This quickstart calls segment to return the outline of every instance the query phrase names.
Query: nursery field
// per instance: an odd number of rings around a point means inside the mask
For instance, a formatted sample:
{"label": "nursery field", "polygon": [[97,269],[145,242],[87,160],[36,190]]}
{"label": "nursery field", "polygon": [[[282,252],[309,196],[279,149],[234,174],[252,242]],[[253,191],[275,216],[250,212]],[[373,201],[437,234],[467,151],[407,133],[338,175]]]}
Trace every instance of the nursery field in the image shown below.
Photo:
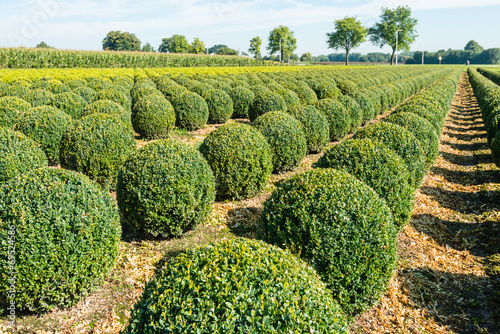
{"label": "nursery field", "polygon": [[0,71],[0,277],[0,330],[9,333],[420,333],[496,333],[500,317],[499,248],[500,158],[500,90],[491,71],[438,66],[282,67],[269,66],[158,68],[151,65],[132,68],[7,69]]}

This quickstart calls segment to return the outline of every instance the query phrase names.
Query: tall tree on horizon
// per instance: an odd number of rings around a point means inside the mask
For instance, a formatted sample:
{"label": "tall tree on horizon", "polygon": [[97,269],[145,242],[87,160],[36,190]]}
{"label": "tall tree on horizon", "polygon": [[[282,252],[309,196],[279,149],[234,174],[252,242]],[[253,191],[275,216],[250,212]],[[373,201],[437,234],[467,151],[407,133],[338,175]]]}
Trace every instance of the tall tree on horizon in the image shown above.
{"label": "tall tree on horizon", "polygon": [[336,50],[341,49],[345,50],[346,57],[345,62],[346,66],[348,65],[349,53],[351,49],[356,48],[362,43],[366,41],[367,30],[362,26],[360,21],[355,18],[357,17],[347,17],[347,15],[344,19],[334,20],[335,32],[329,33],[326,34],[328,38],[327,43],[328,47]]}
{"label": "tall tree on horizon", "polygon": [[262,39],[258,36],[254,37],[250,40],[250,47],[248,51],[252,54],[254,54],[256,60],[260,60],[258,58],[261,51]]}
{"label": "tall tree on horizon", "polygon": [[174,34],[174,35],[168,38],[163,38],[161,43],[158,49],[158,52],[165,53],[169,52],[170,53],[188,53],[190,46],[190,45],[185,36],[183,35]]}
{"label": "tall tree on horizon", "polygon": [[[271,31],[268,38],[268,44],[267,48],[270,52],[270,54],[274,54],[276,52],[280,52],[281,57],[280,58],[282,62],[285,55],[291,55],[297,47],[297,41],[294,36],[294,32],[290,30],[287,26],[281,25]],[[281,40],[281,51],[280,48],[280,38]]]}
{"label": "tall tree on horizon", "polygon": [[119,31],[110,31],[107,35],[102,41],[103,47],[102,45],[103,50],[120,51],[141,51],[141,42],[135,34],[127,32],[123,32]]}

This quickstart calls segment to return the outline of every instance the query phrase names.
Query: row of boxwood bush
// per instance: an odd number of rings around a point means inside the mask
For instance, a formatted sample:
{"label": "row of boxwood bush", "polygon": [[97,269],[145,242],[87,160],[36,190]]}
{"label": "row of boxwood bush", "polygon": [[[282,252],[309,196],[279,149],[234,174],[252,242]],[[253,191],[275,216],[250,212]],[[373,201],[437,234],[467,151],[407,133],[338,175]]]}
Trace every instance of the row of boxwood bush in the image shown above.
{"label": "row of boxwood bush", "polygon": [[[474,68],[468,68],[469,80],[472,86],[475,95],[478,101],[482,116],[487,132],[487,138],[495,164],[500,167],[500,86],[489,80],[489,76],[486,77],[480,74]],[[482,74],[487,74],[483,70]]]}
{"label": "row of boxwood bush", "polygon": [[485,68],[477,68],[477,71],[487,78],[492,81],[498,85],[500,85],[500,73],[498,70],[494,70]]}

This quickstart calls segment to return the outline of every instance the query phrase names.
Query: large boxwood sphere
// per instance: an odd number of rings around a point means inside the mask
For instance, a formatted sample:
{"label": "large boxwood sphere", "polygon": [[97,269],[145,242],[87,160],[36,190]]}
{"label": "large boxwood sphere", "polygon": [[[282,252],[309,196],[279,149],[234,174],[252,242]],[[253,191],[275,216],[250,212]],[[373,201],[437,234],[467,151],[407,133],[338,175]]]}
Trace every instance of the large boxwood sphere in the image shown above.
{"label": "large boxwood sphere", "polygon": [[[15,268],[17,272],[15,286],[15,303],[17,310],[44,312],[52,309],[72,306],[82,297],[88,295],[100,285],[113,267],[118,254],[121,229],[118,211],[114,200],[96,184],[80,173],[58,169],[41,168],[19,176],[0,186],[0,239],[6,242],[0,243],[0,251],[4,254],[8,254],[9,236],[15,235]],[[4,310],[10,302],[8,294],[10,287],[8,280],[12,276],[7,256],[1,256],[0,261],[0,300]]]}
{"label": "large boxwood sphere", "polygon": [[190,92],[185,92],[178,96],[173,98],[170,100],[174,108],[176,117],[176,126],[189,130],[195,130],[202,127],[207,123],[209,115],[208,105],[204,99],[196,93]]}
{"label": "large boxwood sphere", "polygon": [[69,115],[74,119],[78,119],[82,117],[84,109],[88,104],[86,100],[79,95],[71,92],[63,92],[65,93],[56,94],[52,102],[52,106],[53,106],[65,112]]}
{"label": "large boxwood sphere", "polygon": [[47,166],[48,162],[45,154],[38,143],[35,142],[21,133],[5,127],[0,127],[0,183],[10,179],[18,175],[40,167]]}
{"label": "large boxwood sphere", "polygon": [[239,333],[321,333],[327,334],[349,333],[345,318],[326,287],[318,278],[314,270],[290,253],[258,241],[242,239],[236,239],[193,250],[180,255],[166,266],[161,273],[146,285],[143,295],[132,310],[130,322],[124,333],[191,333],[216,334]]}
{"label": "large boxwood sphere", "polygon": [[24,97],[27,102],[28,102],[34,107],[46,105],[51,105],[52,102],[54,98],[54,94],[44,89],[32,89],[34,90],[30,90]]}
{"label": "large boxwood sphere", "polygon": [[129,222],[155,236],[159,234],[165,237],[178,236],[200,223],[204,222],[211,212],[211,206],[215,198],[215,186],[213,174],[210,168],[200,152],[181,142],[168,139],[154,142],[142,147],[139,152],[126,162],[119,172],[117,186],[117,197],[120,210]]}
{"label": "large boxwood sphere", "polygon": [[125,109],[119,104],[110,100],[98,100],[87,105],[83,112],[82,117],[88,116],[89,115],[98,113],[107,114],[114,114],[120,116],[123,122],[130,125],[131,123],[131,112]]}
{"label": "large boxwood sphere", "polygon": [[228,93],[231,98],[233,102],[233,118],[248,118],[248,112],[252,102],[256,95],[249,89],[245,87],[239,86],[235,86],[237,87],[232,88]]}
{"label": "large boxwood sphere", "polygon": [[88,103],[95,101],[95,96],[98,94],[94,90],[88,87],[80,87],[76,88],[72,91],[73,93],[78,95],[81,97]]}
{"label": "large boxwood sphere", "polygon": [[40,147],[45,153],[50,164],[59,164],[59,157],[60,145],[62,137],[72,120],[70,116],[57,108],[49,106],[40,106],[30,110],[21,117],[19,122],[16,126],[16,130],[20,131],[30,138],[39,143]]}
{"label": "large boxwood sphere", "polygon": [[289,179],[280,183],[269,199],[265,202],[260,221],[262,233],[265,241],[289,250],[294,254],[298,254],[315,268],[345,312],[350,315],[358,314],[375,304],[386,289],[395,269],[397,244],[396,239],[397,231],[393,223],[391,211],[374,190],[348,173],[331,169],[318,169],[295,175]]}
{"label": "large boxwood sphere", "polygon": [[317,167],[338,169],[346,171],[368,185],[380,195],[386,202],[392,212],[395,225],[400,228],[406,225],[412,213],[414,202],[413,186],[409,184],[409,172],[404,162],[397,154],[378,141],[373,141],[369,139],[361,139],[359,140],[346,140],[326,151],[324,155],[318,160]]}
{"label": "large boxwood sphere", "polygon": [[255,97],[248,112],[250,121],[252,122],[258,117],[268,112],[275,111],[286,111],[287,109],[286,103],[280,94],[266,90],[267,91],[262,91],[255,94]]}
{"label": "large boxwood sphere", "polygon": [[26,112],[31,108],[31,104],[24,100],[17,97],[11,96],[0,97],[0,127],[13,127],[17,122],[22,113]]}
{"label": "large boxwood sphere", "polygon": [[331,141],[337,141],[342,139],[346,137],[351,127],[351,119],[349,114],[347,110],[342,103],[337,100],[331,99],[323,99],[318,101],[317,105],[317,109],[325,115],[328,121],[329,125],[329,136]]}
{"label": "large boxwood sphere", "polygon": [[317,152],[321,152],[330,139],[329,134],[329,124],[326,115],[313,106],[308,106],[300,105],[289,108],[288,112],[303,124],[306,136],[308,152],[316,153]]}
{"label": "large boxwood sphere", "polygon": [[97,113],[82,118],[78,121],[74,121],[67,129],[63,136],[61,141],[60,160],[62,167],[78,171],[83,173],[104,186],[112,186],[115,182],[118,171],[121,166],[136,149],[136,144],[131,125],[123,122],[119,115],[113,115]]}
{"label": "large boxwood sphere", "polygon": [[301,122],[291,115],[281,111],[269,112],[257,118],[253,124],[264,136],[270,145],[273,155],[273,164],[274,172],[278,173],[295,169],[302,161],[307,153],[307,141],[303,126]]}
{"label": "large boxwood sphere", "polygon": [[207,160],[214,174],[216,181],[216,188],[217,196],[221,198],[226,198],[241,199],[251,197],[261,192],[267,184],[273,167],[272,162],[272,151],[266,139],[260,131],[248,125],[235,122],[224,125],[218,128],[207,136],[199,148],[201,152]]}
{"label": "large boxwood sphere", "polygon": [[130,110],[131,108],[131,98],[129,97],[124,93],[117,89],[113,88],[110,88],[99,91],[97,94],[94,98],[94,100],[110,100],[119,104],[126,110]]}
{"label": "large boxwood sphere", "polygon": [[168,100],[162,96],[152,94],[141,98],[135,103],[132,115],[132,123],[135,131],[145,138],[150,139],[166,138],[175,126],[175,113],[174,109]]}
{"label": "large boxwood sphere", "polygon": [[217,124],[222,124],[227,122],[231,117],[233,113],[233,102],[230,96],[225,91],[217,89],[210,89],[202,95],[206,102],[208,106],[209,112],[208,123]]}

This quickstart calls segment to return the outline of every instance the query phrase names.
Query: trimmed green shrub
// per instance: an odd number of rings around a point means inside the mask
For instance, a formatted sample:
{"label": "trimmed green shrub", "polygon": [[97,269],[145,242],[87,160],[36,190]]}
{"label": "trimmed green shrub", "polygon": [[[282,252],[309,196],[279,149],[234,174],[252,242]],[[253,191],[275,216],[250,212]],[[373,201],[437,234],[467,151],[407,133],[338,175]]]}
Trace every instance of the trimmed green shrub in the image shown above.
{"label": "trimmed green shrub", "polygon": [[301,122],[291,115],[281,111],[269,112],[257,118],[253,124],[264,136],[270,145],[273,155],[273,171],[279,173],[286,171],[292,170],[299,166],[307,152],[307,141],[303,126]]}
{"label": "trimmed green shrub", "polygon": [[318,99],[334,98],[334,99],[338,97],[338,96],[342,94],[339,88],[338,89],[335,82],[326,82],[324,83],[323,83],[318,87],[317,92]]}
{"label": "trimmed green shrub", "polygon": [[337,102],[338,101],[342,104],[350,118],[351,121],[349,131],[351,133],[356,132],[363,123],[363,111],[356,100],[352,96],[341,95],[336,98]]}
{"label": "trimmed green shrub", "polygon": [[84,117],[79,120],[74,122],[68,127],[61,140],[60,161],[63,168],[75,170],[83,173],[104,186],[114,186],[118,171],[121,166],[136,149],[136,144],[131,125],[124,123],[119,115],[97,113]]}
{"label": "trimmed green shrub", "polygon": [[322,151],[330,139],[329,128],[329,124],[326,115],[313,106],[300,106],[292,106],[288,111],[289,113],[302,123],[306,135],[308,152],[316,153]]}
{"label": "trimmed green shrub", "polygon": [[500,131],[498,131],[493,139],[492,139],[490,148],[492,153],[493,159],[497,167],[500,167]]}
{"label": "trimmed green shrub", "polygon": [[54,94],[59,94],[63,93],[70,92],[72,91],[70,87],[58,81],[51,81],[46,87],[47,90]]}
{"label": "trimmed green shrub", "polygon": [[27,112],[31,108],[31,104],[24,100],[17,97],[11,96],[0,97],[0,127],[7,127],[11,128],[16,124],[22,113]]}
{"label": "trimmed green shrub", "polygon": [[114,114],[119,115],[123,122],[127,124],[131,124],[131,115],[130,111],[125,110],[121,105],[117,103],[110,100],[99,100],[94,102],[87,105],[83,112],[82,117],[84,117],[89,115],[98,113],[107,114]]}
{"label": "trimmed green shrub", "polygon": [[[360,113],[356,109],[360,108],[362,117],[362,125],[366,124],[375,118],[378,113],[375,108],[374,104],[372,102],[370,97],[366,94],[360,91],[356,91],[350,95],[356,101],[355,105],[351,109],[351,115]],[[360,126],[355,126],[350,132],[355,132]]]}
{"label": "trimmed green shrub", "polygon": [[162,92],[158,91],[155,86],[137,86],[137,84],[131,92],[131,96],[134,104],[141,98],[150,95],[154,95],[163,96]]}
{"label": "trimmed green shrub", "polygon": [[16,277],[14,301],[9,295],[10,285],[8,281],[12,276],[7,255],[0,258],[0,276],[1,280],[0,303],[4,310],[12,301],[19,311],[45,312],[57,308],[69,307],[75,304],[83,297],[88,295],[100,285],[111,271],[118,256],[121,229],[118,211],[112,197],[101,190],[99,186],[83,175],[75,172],[58,169],[40,168],[26,174],[22,174],[0,186],[0,238],[5,241],[0,244],[1,254],[8,254],[11,245],[8,241],[15,230]]}
{"label": "trimmed green shrub", "polygon": [[190,92],[186,92],[170,100],[174,108],[176,119],[176,126],[191,131],[203,127],[207,122],[209,115],[208,105],[204,99],[196,93]]}
{"label": "trimmed green shrub", "polygon": [[[228,83],[220,80],[214,80],[216,81],[212,86],[216,89],[222,90],[227,93],[231,90],[232,86]],[[220,79],[222,79],[221,77]]]}
{"label": "trimmed green shrub", "polygon": [[94,99],[95,101],[102,100],[109,100],[115,102],[119,104],[126,110],[130,110],[131,108],[131,101],[124,93],[119,91],[119,90],[112,88],[107,88],[109,89],[100,90],[102,91],[98,92]]}
{"label": "trimmed green shrub", "polygon": [[329,169],[318,169],[294,175],[289,179],[279,183],[277,188],[266,202],[260,219],[261,233],[265,241],[289,250],[311,264],[317,271],[345,312],[350,315],[358,314],[374,305],[386,290],[395,268],[397,244],[396,239],[397,231],[393,223],[391,212],[383,199],[367,185],[346,172]]}
{"label": "trimmed green shrub", "polygon": [[270,91],[267,87],[261,84],[252,84],[249,89],[256,95],[260,93],[261,93],[265,92]]}
{"label": "trimmed green shrub", "polygon": [[73,93],[78,95],[84,99],[87,103],[92,103],[90,102],[95,101],[95,97],[97,94],[93,89],[86,87],[80,87],[76,88],[72,91]]}
{"label": "trimmed green shrub", "polygon": [[52,106],[53,106],[65,112],[69,115],[74,119],[78,119],[82,117],[84,109],[88,104],[85,99],[81,97],[81,96],[71,92],[66,92],[64,93],[56,94],[52,102]]}
{"label": "trimmed green shrub", "polygon": [[8,90],[7,96],[10,96],[17,97],[24,100],[26,97],[26,96],[30,91],[30,89],[26,86],[18,84],[11,84]]}
{"label": "trimmed green shrub", "polygon": [[298,81],[298,82],[287,84],[286,87],[287,88],[295,92],[298,96],[302,104],[309,105],[315,105],[318,101],[318,99],[316,93],[310,87],[307,83],[302,81]]}
{"label": "trimmed green shrub", "polygon": [[494,138],[495,138],[497,132],[500,131],[500,109],[499,107],[498,112],[494,112],[490,115],[489,120],[484,123],[488,125],[486,127],[487,131],[487,137],[488,143],[490,146],[493,139]]}
{"label": "trimmed green shrub", "polygon": [[387,122],[383,122],[379,123],[373,124],[358,131],[354,136],[355,139],[361,139],[366,138],[380,141],[399,155],[406,164],[410,173],[410,184],[416,189],[417,189],[426,173],[425,165],[426,163],[426,158],[419,141],[413,134],[401,126]]}
{"label": "trimmed green shrub", "polygon": [[30,110],[21,117],[19,122],[16,126],[16,130],[21,132],[39,144],[41,149],[45,152],[49,163],[54,164],[59,164],[59,154],[61,138],[72,120],[70,116],[57,108],[49,106],[40,106]]}
{"label": "trimmed green shrub", "polygon": [[21,133],[5,127],[0,127],[0,183],[8,180],[20,174],[22,174],[37,168],[47,166],[47,158],[45,154],[38,144]]}
{"label": "trimmed green shrub", "polygon": [[214,124],[218,124],[225,123],[230,119],[233,113],[233,102],[231,98],[225,91],[217,89],[211,89],[207,91],[202,96],[205,100],[207,104],[209,112],[208,123]]}
{"label": "trimmed green shrub", "polygon": [[52,102],[54,98],[54,94],[44,89],[35,89],[30,91],[25,95],[25,100],[31,104],[33,108],[34,107],[42,106],[47,105],[51,105]]}
{"label": "trimmed green shrub", "polygon": [[318,101],[317,106],[318,110],[324,114],[327,118],[329,125],[329,137],[331,141],[335,141],[340,140],[346,137],[351,127],[351,120],[348,112],[340,101],[331,99],[322,99]]}
{"label": "trimmed green shrub", "polygon": [[81,79],[73,79],[65,82],[65,84],[73,90],[80,87],[85,87],[87,86],[87,82]]}
{"label": "trimmed green shrub", "polygon": [[120,209],[127,221],[149,233],[155,236],[159,234],[165,237],[179,236],[206,220],[210,213],[215,197],[215,186],[213,174],[210,168],[200,152],[184,143],[168,139],[153,142],[141,148],[138,153],[126,162],[119,172],[117,186],[117,198]]}
{"label": "trimmed green shrub", "polygon": [[287,107],[287,109],[291,107],[300,105],[301,103],[300,99],[296,93],[290,90],[283,88],[275,92],[281,95],[284,100]]}
{"label": "trimmed green shrub", "polygon": [[87,79],[88,86],[97,92],[108,88],[112,86],[113,82],[108,78],[100,77],[92,77]]}
{"label": "trimmed green shrub", "polygon": [[441,134],[441,131],[444,125],[444,119],[438,110],[433,108],[431,109],[423,105],[419,104],[419,102],[414,102],[410,101],[397,108],[394,113],[407,112],[415,114],[420,116],[424,118],[430,122],[434,127],[437,134]]}
{"label": "trimmed green shrub", "polygon": [[172,102],[172,98],[173,99],[179,96],[184,93],[188,92],[188,90],[183,86],[177,84],[174,84],[160,88],[159,89],[170,102]]}
{"label": "trimmed green shrub", "polygon": [[286,103],[282,97],[282,96],[277,93],[268,90],[256,93],[248,112],[250,121],[252,122],[258,117],[268,112],[273,111],[286,111],[287,109]]}
{"label": "trimmed green shrub", "polygon": [[237,86],[232,88],[228,93],[231,98],[233,102],[233,118],[248,118],[248,112],[251,105],[256,95],[249,89],[242,86]]}
{"label": "trimmed green shrub", "polygon": [[8,91],[10,86],[6,83],[0,80],[0,98],[6,96],[8,96]]}
{"label": "trimmed green shrub", "polygon": [[162,272],[146,285],[143,295],[133,308],[130,322],[124,333],[208,333],[212,334],[241,333],[313,333],[336,334],[349,332],[346,319],[325,286],[318,278],[314,270],[290,253],[256,240],[236,239],[189,251],[180,255],[165,266]]}
{"label": "trimmed green shrub", "polygon": [[409,184],[409,172],[404,162],[396,153],[378,141],[373,141],[369,139],[361,139],[359,140],[346,140],[326,151],[317,163],[317,167],[338,169],[346,171],[358,179],[364,182],[379,194],[386,202],[392,212],[395,225],[400,229],[406,225],[412,213],[414,202],[413,186]]}
{"label": "trimmed green shrub", "polygon": [[235,122],[223,125],[208,135],[200,146],[200,151],[207,160],[214,174],[216,182],[216,190],[218,198],[224,198],[241,199],[255,196],[263,190],[267,183],[273,167],[272,162],[272,152],[270,147],[262,133],[256,129],[249,125]]}
{"label": "trimmed green shrub", "polygon": [[132,124],[136,132],[145,138],[150,139],[166,138],[174,127],[175,125],[175,112],[170,102],[163,97],[155,94],[153,94],[139,99],[134,106],[132,117]]}
{"label": "trimmed green shrub", "polygon": [[189,90],[203,97],[207,92],[214,89],[214,87],[209,84],[203,83],[196,81],[195,82],[191,87],[187,87]]}
{"label": "trimmed green shrub", "polygon": [[341,92],[345,95],[351,95],[358,90],[358,89],[357,85],[353,82],[349,80],[342,80],[336,83]]}

